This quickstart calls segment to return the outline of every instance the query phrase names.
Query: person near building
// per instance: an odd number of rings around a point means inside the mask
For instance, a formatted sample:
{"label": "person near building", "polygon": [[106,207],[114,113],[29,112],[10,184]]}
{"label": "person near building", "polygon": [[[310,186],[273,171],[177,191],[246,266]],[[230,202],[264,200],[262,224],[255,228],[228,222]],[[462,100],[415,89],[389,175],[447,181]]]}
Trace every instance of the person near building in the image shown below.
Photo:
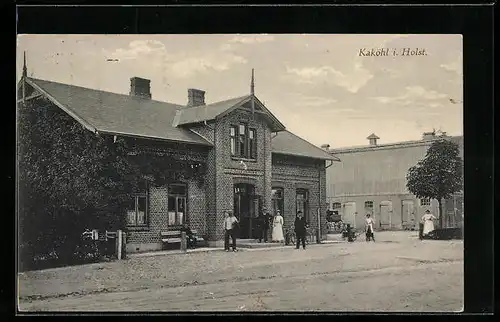
{"label": "person near building", "polygon": [[366,217],[365,223],[366,241],[371,241],[369,240],[375,241],[374,236],[374,228],[375,222],[373,218],[372,218],[370,214],[367,214]]}
{"label": "person near building", "polygon": [[430,210],[426,210],[425,214],[422,216],[421,221],[423,223],[423,227],[422,236],[425,237],[429,235],[435,229],[434,226],[434,220],[438,220],[437,219],[434,215],[430,213]]}
{"label": "person near building", "polygon": [[194,249],[196,246],[197,240],[189,226],[187,224],[183,224],[182,228],[180,230],[181,232],[185,232],[186,234],[186,236],[187,248]]}
{"label": "person near building", "polygon": [[306,248],[306,244],[305,240],[306,236],[307,223],[304,216],[303,215],[302,211],[298,211],[296,217],[294,224],[294,228],[296,236],[296,249],[300,249],[300,243],[302,243],[302,246],[304,250]]}
{"label": "person near building", "polygon": [[269,220],[269,214],[266,209],[267,208],[263,208],[261,213],[259,214],[257,222],[259,232],[258,233],[259,239],[259,243],[261,243],[263,239],[266,244],[268,241]]}
{"label": "person near building", "polygon": [[224,246],[227,253],[230,249],[229,239],[231,236],[232,242],[231,246],[233,251],[236,251],[236,232],[237,228],[238,220],[234,215],[232,212],[226,211],[225,214],[224,226],[225,232],[225,237]]}
{"label": "person near building", "polygon": [[277,210],[273,220],[272,239],[273,242],[285,243],[284,242],[283,227],[284,221],[283,217],[281,215],[279,210]]}

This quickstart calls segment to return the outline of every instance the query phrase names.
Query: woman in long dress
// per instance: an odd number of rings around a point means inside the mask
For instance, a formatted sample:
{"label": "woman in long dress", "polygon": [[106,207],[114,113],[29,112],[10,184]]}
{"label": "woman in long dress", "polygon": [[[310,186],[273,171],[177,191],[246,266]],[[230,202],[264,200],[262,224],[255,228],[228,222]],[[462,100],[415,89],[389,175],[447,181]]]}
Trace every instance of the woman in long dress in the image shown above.
{"label": "woman in long dress", "polygon": [[280,211],[277,211],[277,212],[273,220],[272,239],[273,242],[277,242],[284,243],[283,227],[284,221],[283,217],[281,216]]}
{"label": "woman in long dress", "polygon": [[434,220],[438,219],[432,214],[431,214],[429,210],[426,210],[425,214],[422,216],[423,230],[423,236],[427,236],[430,232],[434,231],[434,224],[433,220]]}

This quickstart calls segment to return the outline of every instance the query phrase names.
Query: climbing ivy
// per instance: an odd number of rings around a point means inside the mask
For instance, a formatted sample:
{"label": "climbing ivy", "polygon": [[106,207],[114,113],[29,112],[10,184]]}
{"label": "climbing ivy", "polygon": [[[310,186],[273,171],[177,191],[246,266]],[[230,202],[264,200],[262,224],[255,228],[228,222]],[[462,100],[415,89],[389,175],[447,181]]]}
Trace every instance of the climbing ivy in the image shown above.
{"label": "climbing ivy", "polygon": [[146,179],[157,185],[161,185],[168,181],[204,177],[204,166],[196,162],[188,161],[180,162],[170,155],[154,154],[131,145],[126,138],[107,135],[98,135],[86,129],[67,114],[42,97],[18,104],[18,147],[17,151],[18,163],[18,211],[19,243],[22,248],[21,261],[28,261],[38,254],[46,253],[54,250],[61,256],[70,257],[82,231],[87,228],[112,230],[124,228],[125,214],[124,207],[131,201],[131,194],[139,190]]}

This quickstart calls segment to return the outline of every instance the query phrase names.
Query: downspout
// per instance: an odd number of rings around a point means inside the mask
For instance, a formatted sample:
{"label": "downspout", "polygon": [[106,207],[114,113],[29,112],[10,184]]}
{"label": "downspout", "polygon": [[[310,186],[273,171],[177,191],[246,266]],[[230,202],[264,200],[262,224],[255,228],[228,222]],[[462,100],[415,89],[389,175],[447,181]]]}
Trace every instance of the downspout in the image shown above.
{"label": "downspout", "polygon": [[319,193],[319,197],[317,213],[317,220],[318,226],[316,236],[316,241],[319,245],[321,242],[321,215],[320,217],[321,211],[321,206],[322,200],[321,195],[321,166],[319,166],[318,169],[318,179]]}
{"label": "downspout", "polygon": [[[264,162],[264,166],[263,179],[264,181],[263,186],[262,199],[262,203],[265,203],[267,199],[265,200],[263,200],[266,195],[266,177],[267,167],[266,162]],[[264,137],[264,160],[266,160],[267,152],[266,141],[267,141]],[[272,170],[272,153],[270,153],[271,163],[271,172]],[[272,137],[269,141],[270,144],[271,142]],[[267,210],[267,203],[265,206]],[[264,132],[267,133],[267,132],[268,131]],[[257,210],[258,212],[258,209]]]}
{"label": "downspout", "polygon": [[[217,217],[218,213],[217,212],[218,209],[217,204],[217,172],[216,174],[217,168],[217,157],[216,148],[217,144],[216,139],[216,123],[214,123],[213,130],[213,138],[214,146],[213,144],[214,154],[214,168],[215,166],[214,173],[214,189],[215,193],[214,198],[215,204],[214,211],[215,231],[215,243],[217,240],[217,228],[218,230]],[[217,121],[218,120],[214,121],[217,122]]]}

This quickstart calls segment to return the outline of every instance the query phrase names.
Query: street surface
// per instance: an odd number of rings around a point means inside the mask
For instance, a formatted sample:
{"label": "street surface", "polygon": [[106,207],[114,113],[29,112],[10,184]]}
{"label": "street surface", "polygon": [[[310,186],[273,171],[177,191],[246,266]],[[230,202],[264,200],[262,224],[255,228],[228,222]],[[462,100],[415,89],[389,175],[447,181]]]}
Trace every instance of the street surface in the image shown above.
{"label": "street surface", "polygon": [[311,245],[305,250],[297,250],[292,247],[242,250],[236,253],[218,251],[130,258],[126,260],[29,272],[19,274],[19,310],[24,311],[277,311],[359,311],[454,312],[461,311],[463,306],[463,241],[419,241],[416,232],[379,232],[375,243],[359,240],[353,243],[339,243],[319,245]]}

